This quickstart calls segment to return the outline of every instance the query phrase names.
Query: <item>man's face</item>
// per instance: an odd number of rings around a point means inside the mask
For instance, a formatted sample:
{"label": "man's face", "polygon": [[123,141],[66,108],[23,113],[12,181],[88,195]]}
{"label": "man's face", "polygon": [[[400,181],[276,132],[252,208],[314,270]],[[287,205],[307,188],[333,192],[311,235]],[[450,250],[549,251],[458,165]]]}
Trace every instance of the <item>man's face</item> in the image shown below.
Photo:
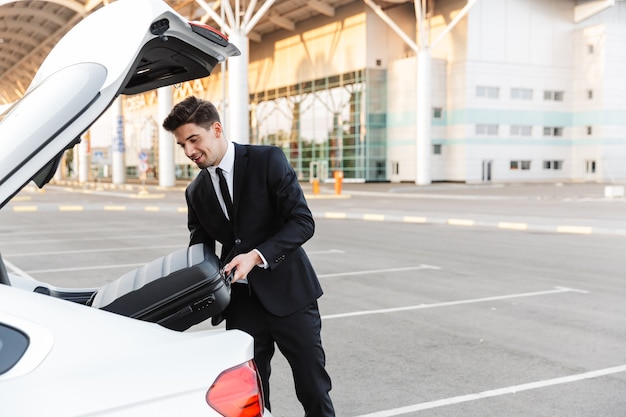
{"label": "man's face", "polygon": [[189,158],[201,169],[218,165],[226,151],[227,143],[221,134],[221,123],[215,122],[210,128],[206,129],[193,123],[184,124],[173,131],[177,144],[183,148],[185,155]]}

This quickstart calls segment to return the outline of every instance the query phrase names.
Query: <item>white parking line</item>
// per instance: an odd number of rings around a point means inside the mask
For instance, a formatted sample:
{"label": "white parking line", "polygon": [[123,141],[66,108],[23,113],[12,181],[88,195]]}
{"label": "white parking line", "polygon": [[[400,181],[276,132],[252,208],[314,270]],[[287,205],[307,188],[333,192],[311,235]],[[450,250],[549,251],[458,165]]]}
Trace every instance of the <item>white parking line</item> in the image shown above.
{"label": "white parking line", "polygon": [[551,290],[532,292],[514,294],[473,299],[427,304],[423,304],[385,309],[359,311],[353,312],[329,315],[322,316],[323,320],[377,314],[391,313],[395,312],[413,310],[435,308],[485,302],[490,301],[498,301],[508,299],[528,297],[538,296],[570,292],[574,292],[586,294],[587,291],[563,287],[555,287],[555,289]]}
{"label": "white parking line", "polygon": [[145,246],[135,247],[107,248],[99,249],[89,249],[73,250],[53,251],[33,252],[11,253],[5,254],[5,256],[13,258],[14,257],[22,257],[26,256],[31,257],[36,256],[63,255],[92,253],[111,252],[127,252],[137,250],[148,250],[174,248],[185,248],[185,243],[178,245],[171,244],[169,245]]}
{"label": "white parking line", "polygon": [[[91,270],[113,269],[124,268],[136,268],[145,265],[145,263],[137,263],[135,264],[122,264],[102,265],[98,265],[79,267],[51,269],[33,270],[25,271],[29,274],[42,273],[71,272]],[[326,251],[314,252],[315,253],[343,253],[342,251],[336,250],[330,250]],[[97,253],[99,250],[93,250]],[[142,247],[137,249],[143,249]],[[99,251],[107,251],[105,250],[101,250]]]}
{"label": "white parking line", "polygon": [[[146,264],[144,263],[138,263],[134,264],[124,264],[98,265],[79,267],[35,270],[31,270],[24,272],[28,274],[41,273],[72,272],[90,270],[115,269],[122,268],[135,268]],[[45,255],[66,254],[89,253],[108,252],[121,250],[126,251],[136,249],[136,250],[165,248],[170,247],[185,247],[178,245],[163,245],[161,246],[153,246],[130,248],[125,247],[121,249],[103,249],[85,250],[67,251],[30,253],[19,253],[7,255],[11,257],[30,256],[36,255],[38,256]],[[340,250],[333,249],[331,250],[312,252],[308,254],[324,254],[345,253]],[[368,274],[373,272],[364,272]]]}
{"label": "white parking line", "polygon": [[8,270],[14,274],[24,277],[28,277],[28,274],[10,262],[5,259],[3,259],[4,263]]}
{"label": "white parking line", "polygon": [[419,411],[441,407],[488,398],[511,394],[541,388],[580,381],[619,373],[626,372],[626,365],[622,365],[583,373],[528,383],[507,387],[475,393],[426,402],[398,408],[357,416],[358,417],[392,417]]}
{"label": "white parking line", "polygon": [[336,249],[328,249],[330,250],[311,251],[307,251],[307,254],[310,255],[331,254],[341,254],[345,253],[345,251]]}
{"label": "white parking line", "polygon": [[[134,240],[145,241],[149,236],[149,239],[154,240],[159,238],[176,237],[180,237],[182,236],[187,238],[180,233],[154,234],[145,234],[127,235],[123,235],[123,238],[127,240]],[[34,236],[33,239],[21,240],[13,240],[9,242],[13,245],[22,244],[31,244],[35,242],[39,244],[42,243],[50,243],[57,244],[64,239],[62,238],[38,239],[37,240]],[[86,237],[71,237],[72,244],[81,241],[91,241],[98,240],[102,241],[107,239],[106,236],[95,236],[91,235]]]}
{"label": "white parking line", "polygon": [[416,266],[396,268],[384,269],[373,270],[355,271],[339,273],[331,274],[319,274],[318,277],[321,278],[348,276],[371,274],[390,272],[400,272],[413,270],[430,269],[440,269],[440,267],[422,264]]}
{"label": "white parking line", "polygon": [[31,270],[25,272],[29,274],[40,273],[70,272],[91,270],[114,269],[117,268],[136,268],[145,265],[145,263],[135,263],[133,264],[122,264],[112,265],[90,266],[83,267],[63,268],[53,269]]}

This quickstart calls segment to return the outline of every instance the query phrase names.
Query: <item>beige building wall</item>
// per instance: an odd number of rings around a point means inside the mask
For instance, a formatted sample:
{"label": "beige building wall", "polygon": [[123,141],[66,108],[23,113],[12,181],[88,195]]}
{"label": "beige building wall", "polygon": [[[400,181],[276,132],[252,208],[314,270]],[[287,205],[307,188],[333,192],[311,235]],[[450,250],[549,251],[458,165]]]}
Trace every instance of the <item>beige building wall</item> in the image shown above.
{"label": "beige building wall", "polygon": [[[441,109],[441,118],[432,120],[432,143],[439,146],[440,154],[431,154],[431,176],[433,180],[479,182],[484,180],[484,163],[492,160],[493,181],[520,181],[554,179],[599,180],[626,178],[624,121],[626,84],[622,82],[626,66],[624,43],[626,39],[626,4],[621,2],[580,23],[573,22],[573,3],[568,0],[479,0],[459,23],[430,50],[432,62],[430,93],[432,107]],[[386,70],[386,125],[387,179],[394,181],[414,181],[416,174],[416,71],[415,52],[362,1],[337,9],[334,17],[320,16],[297,24],[295,31],[279,31],[249,43],[249,85],[251,94],[266,92],[364,69]],[[155,98],[149,94],[126,99],[127,164],[136,163],[136,150],[148,142],[153,116],[156,112]],[[212,100],[225,115],[223,98],[227,90],[222,70],[219,66],[211,77],[183,84],[174,90],[174,103],[191,94]],[[443,0],[435,2],[436,9],[430,18],[429,42],[435,40],[466,4],[466,0]],[[416,24],[413,2],[390,6],[384,10],[408,36],[415,40]],[[114,129],[94,125],[91,146],[110,146]],[[532,160],[532,170],[514,172],[509,164],[514,160]],[[498,88],[497,99],[476,96],[478,86]],[[512,98],[512,89],[532,89],[533,98],[527,101]],[[544,100],[544,91],[558,91],[564,94],[565,101]],[[543,133],[546,126],[562,127],[562,136],[550,138]],[[532,126],[532,134],[526,137],[511,133],[516,126]],[[478,125],[497,125],[497,135],[487,135],[479,132]],[[546,161],[563,161],[563,169],[548,171],[543,167]],[[186,164],[186,157],[177,149],[176,164]],[[593,161],[596,171],[588,172],[589,161]],[[320,124],[318,119],[305,123]]]}
{"label": "beige building wall", "polygon": [[251,92],[265,91],[295,84],[299,82],[313,80],[364,68],[366,63],[366,15],[362,4],[356,3],[347,7],[339,9],[334,17],[320,17],[311,19],[298,25],[296,32],[283,31],[264,37],[261,43],[250,41],[249,83]]}

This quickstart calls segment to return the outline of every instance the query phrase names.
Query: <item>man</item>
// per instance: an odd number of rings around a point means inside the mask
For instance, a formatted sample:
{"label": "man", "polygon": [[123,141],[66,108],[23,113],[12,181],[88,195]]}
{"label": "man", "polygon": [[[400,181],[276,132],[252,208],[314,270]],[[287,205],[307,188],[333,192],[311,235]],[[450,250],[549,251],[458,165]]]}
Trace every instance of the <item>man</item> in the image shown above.
{"label": "man", "polygon": [[302,404],[307,417],[335,416],[330,394],[331,382],[325,367],[325,355],[320,338],[321,322],[317,300],[323,293],[315,272],[302,246],[314,233],[314,221],[294,171],[281,150],[277,147],[240,145],[226,140],[216,107],[212,103],[191,96],[177,104],[163,122],[163,127],[174,134],[177,143],[185,153],[202,171],[186,190],[190,244],[202,242],[215,250],[216,241],[222,243],[221,258],[227,274],[234,271],[230,305],[223,314],[227,329],[241,329],[254,337],[254,355],[261,377],[267,409],[270,409],[269,393],[270,363],[276,344],[292,368],[297,397]]}

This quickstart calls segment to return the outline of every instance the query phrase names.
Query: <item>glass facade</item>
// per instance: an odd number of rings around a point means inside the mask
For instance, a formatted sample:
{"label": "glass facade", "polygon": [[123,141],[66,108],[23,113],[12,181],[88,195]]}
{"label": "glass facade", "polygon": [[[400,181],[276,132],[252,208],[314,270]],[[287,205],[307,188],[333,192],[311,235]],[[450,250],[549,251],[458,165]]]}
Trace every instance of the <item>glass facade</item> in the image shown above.
{"label": "glass facade", "polygon": [[386,129],[386,70],[365,69],[250,94],[251,121],[250,142],[254,144],[269,144],[282,148],[301,180],[332,178],[335,171],[342,171],[345,180],[376,181],[387,180]]}

